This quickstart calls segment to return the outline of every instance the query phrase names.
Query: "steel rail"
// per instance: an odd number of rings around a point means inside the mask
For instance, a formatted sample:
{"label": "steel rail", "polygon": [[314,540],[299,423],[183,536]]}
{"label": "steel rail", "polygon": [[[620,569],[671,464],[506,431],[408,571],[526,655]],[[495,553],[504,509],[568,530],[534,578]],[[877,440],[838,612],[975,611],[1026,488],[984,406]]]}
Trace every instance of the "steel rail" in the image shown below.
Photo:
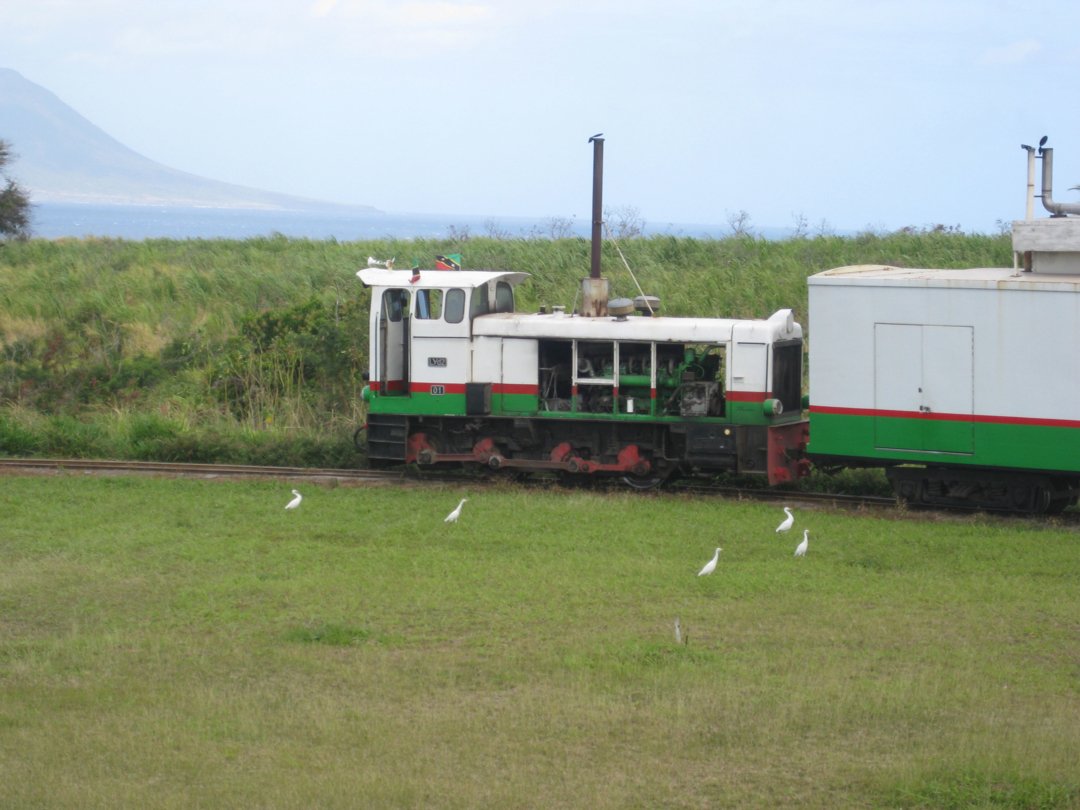
{"label": "steel rail", "polygon": [[[278,466],[113,460],[27,458],[0,458],[0,474],[32,473],[37,474],[133,474],[218,479],[282,479],[383,484],[427,483],[440,485],[465,483],[482,486],[498,481],[523,486],[547,487],[560,486],[555,479],[536,475],[524,481],[508,480],[498,475],[464,475],[441,471],[418,470],[411,467],[388,470],[317,468]],[[844,509],[892,509],[924,514],[977,512],[981,510],[940,509],[916,506],[900,506],[894,497],[751,487],[746,488],[701,481],[684,483],[643,493],[643,497],[683,494],[720,497],[733,500],[783,501],[788,504],[813,503]],[[1068,510],[1065,514],[1051,516],[1039,515],[1022,516],[994,515],[1001,519],[1016,517],[1020,519],[1041,518],[1069,525],[1080,525],[1080,511]],[[601,485],[607,491],[625,491],[625,487],[618,486],[614,479]],[[581,484],[600,484],[587,478]]]}
{"label": "steel rail", "polygon": [[113,460],[19,458],[0,459],[0,471],[12,472],[27,471],[60,473],[67,472],[170,475],[191,477],[272,478],[287,478],[317,480],[360,481],[377,481],[390,482],[404,480],[407,476],[402,472],[344,469],[221,464]]}

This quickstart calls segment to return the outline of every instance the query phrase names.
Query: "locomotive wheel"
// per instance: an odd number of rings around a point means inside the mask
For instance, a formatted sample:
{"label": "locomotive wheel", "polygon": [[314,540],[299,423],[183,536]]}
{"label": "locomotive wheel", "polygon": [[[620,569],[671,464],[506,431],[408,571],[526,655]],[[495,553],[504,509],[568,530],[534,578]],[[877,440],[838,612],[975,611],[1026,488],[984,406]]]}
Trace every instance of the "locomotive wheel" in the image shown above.
{"label": "locomotive wheel", "polygon": [[446,447],[445,441],[441,433],[437,430],[423,430],[417,432],[422,432],[426,438],[426,443],[430,450],[422,450],[420,456],[417,460],[420,465],[428,465],[433,463],[433,459],[437,457],[440,452],[444,452]]}
{"label": "locomotive wheel", "polygon": [[662,487],[672,476],[674,472],[674,468],[664,467],[652,469],[648,474],[640,476],[629,474],[621,477],[621,479],[624,484],[632,489],[639,491],[646,491]]}
{"label": "locomotive wheel", "polygon": [[644,491],[660,488],[668,478],[664,475],[654,474],[646,476],[639,476],[627,475],[622,477],[622,482],[633,490]]}

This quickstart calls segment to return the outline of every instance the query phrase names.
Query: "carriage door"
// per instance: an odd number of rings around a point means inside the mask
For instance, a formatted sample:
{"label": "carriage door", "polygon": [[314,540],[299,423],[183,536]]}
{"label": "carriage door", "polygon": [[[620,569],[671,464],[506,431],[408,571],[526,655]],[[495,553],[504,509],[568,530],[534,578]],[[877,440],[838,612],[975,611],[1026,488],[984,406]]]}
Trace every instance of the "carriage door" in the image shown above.
{"label": "carriage door", "polygon": [[875,327],[875,444],[877,448],[959,453],[973,453],[973,327],[877,323]]}
{"label": "carriage door", "polygon": [[410,330],[409,307],[409,291],[404,289],[386,289],[383,294],[379,323],[379,368],[378,373],[380,390],[383,394],[394,395],[409,395],[409,348]]}

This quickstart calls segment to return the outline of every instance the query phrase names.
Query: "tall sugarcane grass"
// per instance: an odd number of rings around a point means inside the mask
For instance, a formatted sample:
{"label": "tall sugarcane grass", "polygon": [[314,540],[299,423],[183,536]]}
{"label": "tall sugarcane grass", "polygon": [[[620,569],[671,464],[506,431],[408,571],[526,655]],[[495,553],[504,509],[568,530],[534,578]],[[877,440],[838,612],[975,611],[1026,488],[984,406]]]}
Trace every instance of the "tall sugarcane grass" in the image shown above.
{"label": "tall sugarcane grass", "polygon": [[[272,237],[243,240],[34,240],[10,243],[0,253],[0,452],[63,446],[82,455],[97,452],[102,442],[123,457],[139,457],[148,451],[127,441],[127,422],[144,413],[204,434],[260,432],[291,457],[317,445],[320,435],[339,447],[364,418],[359,396],[367,355],[369,294],[354,276],[370,256],[429,266],[437,253],[463,253],[466,268],[524,270],[533,276],[518,292],[519,310],[559,304],[572,308],[589,263],[589,242],[582,238],[471,238],[463,230],[457,240],[384,240],[346,243]],[[884,263],[905,266],[1003,266],[1012,262],[1009,238],[932,230],[848,237],[824,236],[770,241],[743,234],[715,241],[667,235],[621,240],[618,251],[605,250],[603,268],[615,295],[633,297],[641,289],[660,298],[662,314],[762,318],[789,306],[812,335],[806,307],[806,276],[829,267],[857,263]],[[278,330],[267,339],[258,332],[269,324]],[[2,439],[21,435],[18,444]]]}

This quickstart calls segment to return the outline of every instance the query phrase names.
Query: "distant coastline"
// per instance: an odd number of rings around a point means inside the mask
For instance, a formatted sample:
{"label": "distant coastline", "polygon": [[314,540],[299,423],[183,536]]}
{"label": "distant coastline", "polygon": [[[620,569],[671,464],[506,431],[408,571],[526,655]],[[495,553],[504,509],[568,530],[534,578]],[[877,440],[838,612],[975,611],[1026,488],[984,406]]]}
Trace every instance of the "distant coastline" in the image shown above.
{"label": "distant coastline", "polygon": [[[32,236],[47,239],[97,237],[136,240],[160,238],[179,239],[245,239],[279,234],[291,238],[346,241],[390,239],[446,239],[466,235],[475,237],[544,238],[569,235],[588,238],[591,230],[588,222],[566,219],[440,214],[407,214],[359,211],[351,213],[172,206],[103,205],[41,202],[34,205],[32,213]],[[645,222],[645,234],[717,239],[732,235],[728,225],[656,224]],[[762,229],[756,234],[769,239],[782,239],[792,235],[788,229]]]}

